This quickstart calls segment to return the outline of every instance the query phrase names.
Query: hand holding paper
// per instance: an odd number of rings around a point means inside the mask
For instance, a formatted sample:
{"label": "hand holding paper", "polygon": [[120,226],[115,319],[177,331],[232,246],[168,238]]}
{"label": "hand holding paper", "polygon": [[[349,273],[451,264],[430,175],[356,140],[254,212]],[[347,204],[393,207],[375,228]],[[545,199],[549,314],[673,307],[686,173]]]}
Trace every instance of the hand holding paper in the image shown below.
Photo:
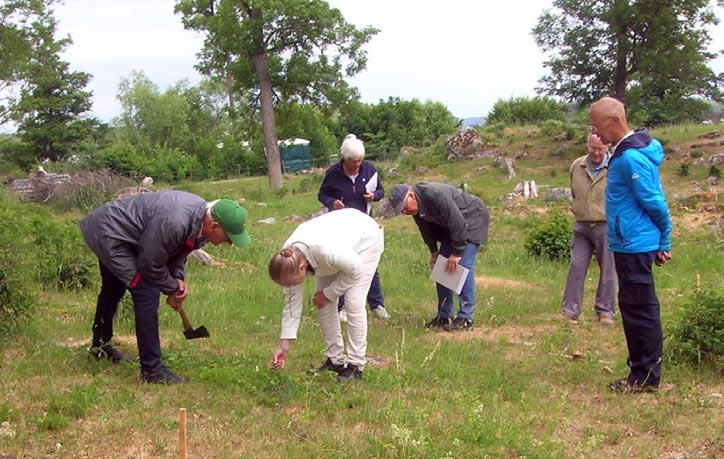
{"label": "hand holding paper", "polygon": [[431,273],[431,279],[440,284],[454,291],[458,294],[460,293],[470,270],[458,264],[456,271],[450,273],[445,270],[449,259],[439,254]]}

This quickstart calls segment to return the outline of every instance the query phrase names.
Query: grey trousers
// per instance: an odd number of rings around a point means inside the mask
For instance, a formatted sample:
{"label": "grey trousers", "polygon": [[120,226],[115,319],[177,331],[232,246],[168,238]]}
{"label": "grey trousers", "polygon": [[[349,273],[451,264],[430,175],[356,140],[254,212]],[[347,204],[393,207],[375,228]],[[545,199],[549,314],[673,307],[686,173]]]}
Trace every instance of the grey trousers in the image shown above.
{"label": "grey trousers", "polygon": [[607,316],[612,317],[615,313],[617,280],[613,253],[608,251],[606,231],[606,222],[578,222],[574,223],[571,247],[571,263],[562,302],[562,314],[569,318],[576,318],[580,315],[582,307],[585,280],[592,256],[595,252],[600,271],[594,309],[599,316]]}

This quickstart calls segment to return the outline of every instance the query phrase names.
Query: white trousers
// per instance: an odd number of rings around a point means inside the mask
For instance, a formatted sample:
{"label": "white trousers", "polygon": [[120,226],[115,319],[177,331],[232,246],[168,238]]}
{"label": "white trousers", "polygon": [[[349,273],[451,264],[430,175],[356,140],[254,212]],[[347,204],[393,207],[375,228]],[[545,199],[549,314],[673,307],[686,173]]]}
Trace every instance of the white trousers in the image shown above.
{"label": "white trousers", "polygon": [[[335,364],[349,363],[357,366],[361,371],[364,367],[367,344],[367,316],[365,307],[367,294],[373,277],[377,269],[384,246],[384,238],[383,231],[380,227],[379,236],[379,241],[375,244],[359,253],[363,263],[362,272],[357,282],[344,293],[348,328],[348,339],[346,356],[337,306],[338,298],[329,302],[323,307],[318,309],[318,318],[322,334],[326,344],[324,355]],[[339,274],[317,278],[316,291],[320,291],[331,284]]]}

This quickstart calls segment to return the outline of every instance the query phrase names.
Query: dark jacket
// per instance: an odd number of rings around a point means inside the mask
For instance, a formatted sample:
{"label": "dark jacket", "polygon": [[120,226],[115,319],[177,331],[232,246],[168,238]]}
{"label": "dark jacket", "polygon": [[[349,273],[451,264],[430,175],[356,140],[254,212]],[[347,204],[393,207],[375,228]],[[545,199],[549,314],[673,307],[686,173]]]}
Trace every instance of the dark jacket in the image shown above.
{"label": "dark jacket", "polygon": [[184,265],[188,254],[206,243],[207,239],[199,236],[207,205],[205,200],[195,195],[179,191],[167,191],[142,194],[113,201],[98,208],[80,222],[81,230],[87,244],[105,266],[126,285],[133,288],[141,278],[158,286],[163,293],[170,294],[177,290],[176,279],[184,279]]}
{"label": "dark jacket", "polygon": [[450,185],[430,182],[422,182],[412,187],[419,205],[418,214],[413,217],[424,240],[432,252],[438,252],[438,242],[449,240],[453,248],[453,254],[460,255],[464,250],[468,242],[482,245],[486,244],[490,219],[490,214],[484,203],[478,198]]}
{"label": "dark jacket", "polygon": [[366,202],[364,199],[367,184],[372,180],[376,180],[376,185],[373,191],[374,195],[373,200],[378,202],[384,195],[384,189],[378,173],[375,167],[370,163],[366,161],[362,162],[359,173],[353,183],[349,176],[344,172],[342,161],[329,167],[326,173],[318,194],[318,200],[331,211],[335,209],[332,208],[334,200],[341,200],[347,208],[354,208],[367,214],[371,214],[371,204]]}
{"label": "dark jacket", "polygon": [[651,138],[646,130],[640,130],[620,142],[609,162],[608,180],[606,190],[606,207],[608,246],[610,251],[624,253],[643,253],[657,251],[668,251],[671,247],[671,225],[668,206],[659,177],[659,168],[664,159],[663,148],[657,140]]}

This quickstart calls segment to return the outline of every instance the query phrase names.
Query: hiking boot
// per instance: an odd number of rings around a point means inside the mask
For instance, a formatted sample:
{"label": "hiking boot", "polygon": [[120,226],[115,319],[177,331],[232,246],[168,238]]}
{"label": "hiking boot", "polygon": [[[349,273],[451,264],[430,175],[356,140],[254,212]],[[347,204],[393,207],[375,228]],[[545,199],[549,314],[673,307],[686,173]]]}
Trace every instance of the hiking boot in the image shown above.
{"label": "hiking boot", "polygon": [[331,371],[338,374],[342,372],[345,368],[345,364],[334,364],[329,357],[327,358],[323,365],[317,368],[309,370],[309,373],[317,375],[326,371]]}
{"label": "hiking boot", "polygon": [[602,324],[602,325],[606,325],[609,326],[614,324],[614,320],[612,316],[606,315],[599,315],[598,318],[598,322]]}
{"label": "hiking boot", "polygon": [[175,373],[163,365],[160,368],[152,372],[141,371],[141,376],[142,380],[147,383],[162,384],[176,384],[188,382],[188,379]]}
{"label": "hiking boot", "polygon": [[343,369],[337,376],[337,380],[341,383],[345,383],[351,381],[355,379],[362,379],[363,371],[356,366],[351,364],[347,364],[346,368]]}
{"label": "hiking boot", "polygon": [[656,392],[658,389],[658,384],[640,384],[636,383],[632,384],[625,378],[611,382],[608,386],[613,392],[620,393],[639,393]]}
{"label": "hiking boot", "polygon": [[577,315],[565,315],[564,313],[564,317],[572,324],[577,324],[579,316]]}
{"label": "hiking boot", "polygon": [[461,318],[458,317],[451,323],[446,324],[443,326],[444,330],[449,332],[465,330],[469,330],[473,328],[473,321],[469,319]]}
{"label": "hiking boot", "polygon": [[450,318],[440,318],[439,316],[435,316],[435,317],[426,323],[424,327],[428,329],[435,328],[442,328],[445,326],[450,324],[451,320]]}
{"label": "hiking boot", "polygon": [[378,305],[376,308],[372,309],[372,311],[376,318],[383,320],[388,320],[390,317],[389,313],[388,313],[383,305]]}
{"label": "hiking boot", "polygon": [[118,364],[125,360],[126,360],[125,356],[116,348],[110,344],[106,344],[99,347],[94,347],[90,349],[90,355],[97,360],[100,360],[104,358],[111,361],[114,364]]}
{"label": "hiking boot", "polygon": [[342,322],[346,323],[347,321],[347,314],[345,309],[342,309],[338,311],[338,313],[340,322]]}

